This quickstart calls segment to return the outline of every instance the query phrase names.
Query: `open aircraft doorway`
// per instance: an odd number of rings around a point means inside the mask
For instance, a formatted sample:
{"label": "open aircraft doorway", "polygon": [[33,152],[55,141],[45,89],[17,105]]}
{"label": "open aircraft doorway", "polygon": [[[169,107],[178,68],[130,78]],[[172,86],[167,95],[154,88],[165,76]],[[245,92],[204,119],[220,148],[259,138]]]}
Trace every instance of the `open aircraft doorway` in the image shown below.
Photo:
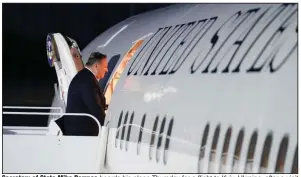
{"label": "open aircraft doorway", "polygon": [[133,57],[137,50],[141,45],[144,41],[145,40],[138,40],[131,48],[126,54],[123,58],[119,65],[114,72],[109,80],[109,81],[106,88],[105,87],[105,91],[106,105],[109,105],[110,102],[115,89],[116,85],[120,78],[129,60]]}

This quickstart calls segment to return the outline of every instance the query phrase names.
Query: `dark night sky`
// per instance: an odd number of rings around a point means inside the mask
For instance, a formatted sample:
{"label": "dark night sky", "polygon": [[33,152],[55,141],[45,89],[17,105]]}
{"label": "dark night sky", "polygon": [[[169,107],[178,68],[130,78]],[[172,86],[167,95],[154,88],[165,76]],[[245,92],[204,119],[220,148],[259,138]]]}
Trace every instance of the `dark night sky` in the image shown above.
{"label": "dark night sky", "polygon": [[170,4],[146,4],[142,3],[138,4],[96,4],[92,3],[86,4],[77,3],[73,4],[69,3],[62,3],[58,4],[52,3],[43,4],[33,3],[20,4],[14,3],[3,3],[2,8],[2,67],[3,81],[2,85],[3,105],[32,106],[50,106],[54,92],[53,84],[57,82],[57,80],[54,68],[48,66],[46,55],[45,42],[47,34],[53,32],[59,32],[76,40],[82,49],[98,35],[117,23],[129,17],[140,13],[169,5]]}

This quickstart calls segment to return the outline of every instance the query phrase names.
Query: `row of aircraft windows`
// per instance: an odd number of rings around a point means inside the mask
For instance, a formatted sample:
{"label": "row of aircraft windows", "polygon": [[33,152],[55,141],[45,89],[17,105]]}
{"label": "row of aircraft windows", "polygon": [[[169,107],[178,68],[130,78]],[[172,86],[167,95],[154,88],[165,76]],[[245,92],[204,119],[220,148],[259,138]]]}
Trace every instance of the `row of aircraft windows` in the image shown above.
{"label": "row of aircraft windows", "polygon": [[[128,149],[128,143],[130,138],[133,120],[134,118],[134,111],[131,115],[129,120],[129,112],[126,112],[125,116],[123,116],[123,112],[120,113],[117,129],[117,132],[115,142],[115,146],[117,149],[117,139],[121,140],[120,145],[120,149],[123,149],[123,142],[125,139],[125,146],[126,152]],[[166,117],[164,117],[162,121],[159,130],[158,128],[159,116],[157,116],[154,122],[149,146],[149,159],[152,160],[153,156],[153,150],[156,146],[156,161],[159,162],[160,158],[160,152],[162,148],[162,141],[164,137],[163,133],[166,125]],[[273,138],[273,134],[271,132],[266,136],[261,155],[260,168],[260,173],[265,173],[269,165],[269,157]],[[289,141],[288,136],[284,136],[280,144],[276,162],[275,167],[275,172],[283,172],[287,153],[287,149]],[[254,131],[251,137],[248,147],[247,155],[247,159],[245,165],[245,172],[251,172],[252,169],[254,156],[258,135],[257,131]],[[238,165],[241,155],[242,145],[244,138],[244,129],[242,128],[239,132],[236,142],[232,165],[232,172],[237,172],[234,168]],[[221,165],[219,171],[223,173],[223,165],[227,164],[228,155],[228,151],[232,133],[232,129],[233,128],[229,127],[224,138],[224,142],[221,156]],[[201,162],[204,157],[205,153],[205,146],[208,138],[210,126],[207,124],[204,130],[200,148],[198,167],[198,172],[202,172],[200,168],[202,166]],[[220,123],[215,129],[211,146],[211,151],[209,158],[212,163],[216,157],[215,155],[220,133]],[[173,118],[169,121],[164,148],[163,159],[164,164],[168,163],[167,162],[167,152],[169,148],[170,138],[172,131],[173,123],[174,121]],[[145,125],[146,114],[144,114],[142,118],[141,123],[139,130],[139,134],[137,142],[137,156],[140,152],[140,146],[143,134],[144,125]],[[292,173],[298,173],[298,146],[296,146],[295,153],[291,170]],[[128,127],[127,131],[126,140],[125,138],[125,127]],[[155,145],[155,138],[158,137],[157,145]],[[120,124],[123,122],[123,125]],[[159,131],[159,134],[156,133]]]}
{"label": "row of aircraft windows", "polygon": [[[162,146],[162,142],[164,137],[165,137],[165,142],[163,156],[163,161],[165,165],[167,162],[167,154],[169,147],[170,141],[170,137],[172,132],[173,124],[174,121],[172,117],[169,121],[169,123],[167,129],[167,134],[164,136],[163,134],[165,127],[166,121],[166,117],[164,117],[160,126],[160,129],[157,129],[158,127],[159,116],[157,116],[154,122],[149,146],[149,158],[151,161],[153,157],[153,153],[154,145],[156,148],[156,161],[158,162],[160,161],[160,157]],[[123,114],[123,110],[120,114],[117,127],[117,132],[115,140],[115,148],[119,147],[118,146],[117,142],[118,138],[120,141],[119,145],[120,149],[123,149],[123,143],[125,139],[125,149],[127,152],[128,148],[128,143],[130,139],[133,120],[134,120],[134,112],[132,112],[128,123],[129,112],[127,111],[124,117]],[[140,151],[140,146],[143,135],[144,128],[146,116],[146,114],[144,114],[142,118],[140,127],[139,128],[139,135],[137,141],[137,155],[139,155]],[[125,137],[125,128],[128,126],[126,140]],[[158,137],[157,145],[155,145],[155,138]],[[159,134],[157,133],[159,130]]]}
{"label": "row of aircraft windows", "polygon": [[[279,146],[279,152],[278,150],[277,160],[274,169],[275,172],[280,172],[280,173],[284,172],[284,166],[286,162],[286,158],[288,145],[289,141],[288,136],[284,136]],[[266,170],[270,164],[269,163],[269,157],[273,138],[273,134],[269,133],[266,137],[261,154],[260,169],[260,173],[266,173],[265,169]],[[245,172],[251,172],[253,165],[253,160],[255,156],[255,149],[257,145],[257,139],[258,135],[257,131],[254,131],[251,137],[248,147],[247,155],[247,159],[245,163]],[[242,146],[244,138],[244,129],[242,128],[239,133],[236,140],[235,149],[233,159],[232,168],[231,172],[237,172],[237,166],[239,162],[241,154]],[[221,164],[219,172],[224,172],[222,167],[226,167],[227,161],[227,157],[231,155],[228,154],[228,150],[231,137],[232,129],[233,128],[229,127],[224,138],[224,142],[222,151],[221,156]],[[205,147],[208,137],[210,127],[208,123],[204,129],[199,156],[198,172],[202,171],[201,170],[202,164],[202,160],[205,154]],[[216,153],[217,143],[219,141],[220,129],[220,123],[215,129],[211,146],[211,149],[209,157],[210,162],[214,161],[216,157]],[[298,147],[297,145],[294,154],[293,164],[291,169],[291,173],[298,173]]]}

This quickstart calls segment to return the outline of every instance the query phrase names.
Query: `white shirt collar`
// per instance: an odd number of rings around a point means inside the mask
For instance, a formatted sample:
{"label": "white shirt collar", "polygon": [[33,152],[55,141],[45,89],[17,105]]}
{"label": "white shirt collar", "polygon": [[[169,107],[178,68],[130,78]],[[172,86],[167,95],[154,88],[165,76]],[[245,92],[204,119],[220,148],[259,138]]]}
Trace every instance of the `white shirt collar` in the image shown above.
{"label": "white shirt collar", "polygon": [[92,74],[93,72],[93,74],[97,80],[95,73],[89,68],[85,66],[86,70],[87,68]]}

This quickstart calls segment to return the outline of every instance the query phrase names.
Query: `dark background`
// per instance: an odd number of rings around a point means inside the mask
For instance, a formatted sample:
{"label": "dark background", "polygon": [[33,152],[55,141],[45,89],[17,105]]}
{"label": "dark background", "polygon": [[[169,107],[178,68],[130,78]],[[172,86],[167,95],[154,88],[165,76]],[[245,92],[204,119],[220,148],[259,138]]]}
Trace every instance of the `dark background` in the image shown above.
{"label": "dark background", "polygon": [[[96,4],[92,3],[86,4],[78,3],[74,4],[68,3],[47,3],[43,4],[33,3],[20,4],[14,3],[3,3],[2,10],[2,69],[3,78],[2,95],[3,106],[50,106],[54,93],[54,88],[53,84],[57,82],[56,74],[54,68],[50,68],[47,61],[46,52],[46,37],[48,33],[57,32],[67,35],[76,40],[82,49],[97,36],[107,29],[133,15],[166,6],[171,4],[147,4],[143,3],[139,4]],[[13,116],[3,115],[3,125],[28,125],[39,126],[46,123],[46,119],[36,118],[24,119],[26,116]]]}

